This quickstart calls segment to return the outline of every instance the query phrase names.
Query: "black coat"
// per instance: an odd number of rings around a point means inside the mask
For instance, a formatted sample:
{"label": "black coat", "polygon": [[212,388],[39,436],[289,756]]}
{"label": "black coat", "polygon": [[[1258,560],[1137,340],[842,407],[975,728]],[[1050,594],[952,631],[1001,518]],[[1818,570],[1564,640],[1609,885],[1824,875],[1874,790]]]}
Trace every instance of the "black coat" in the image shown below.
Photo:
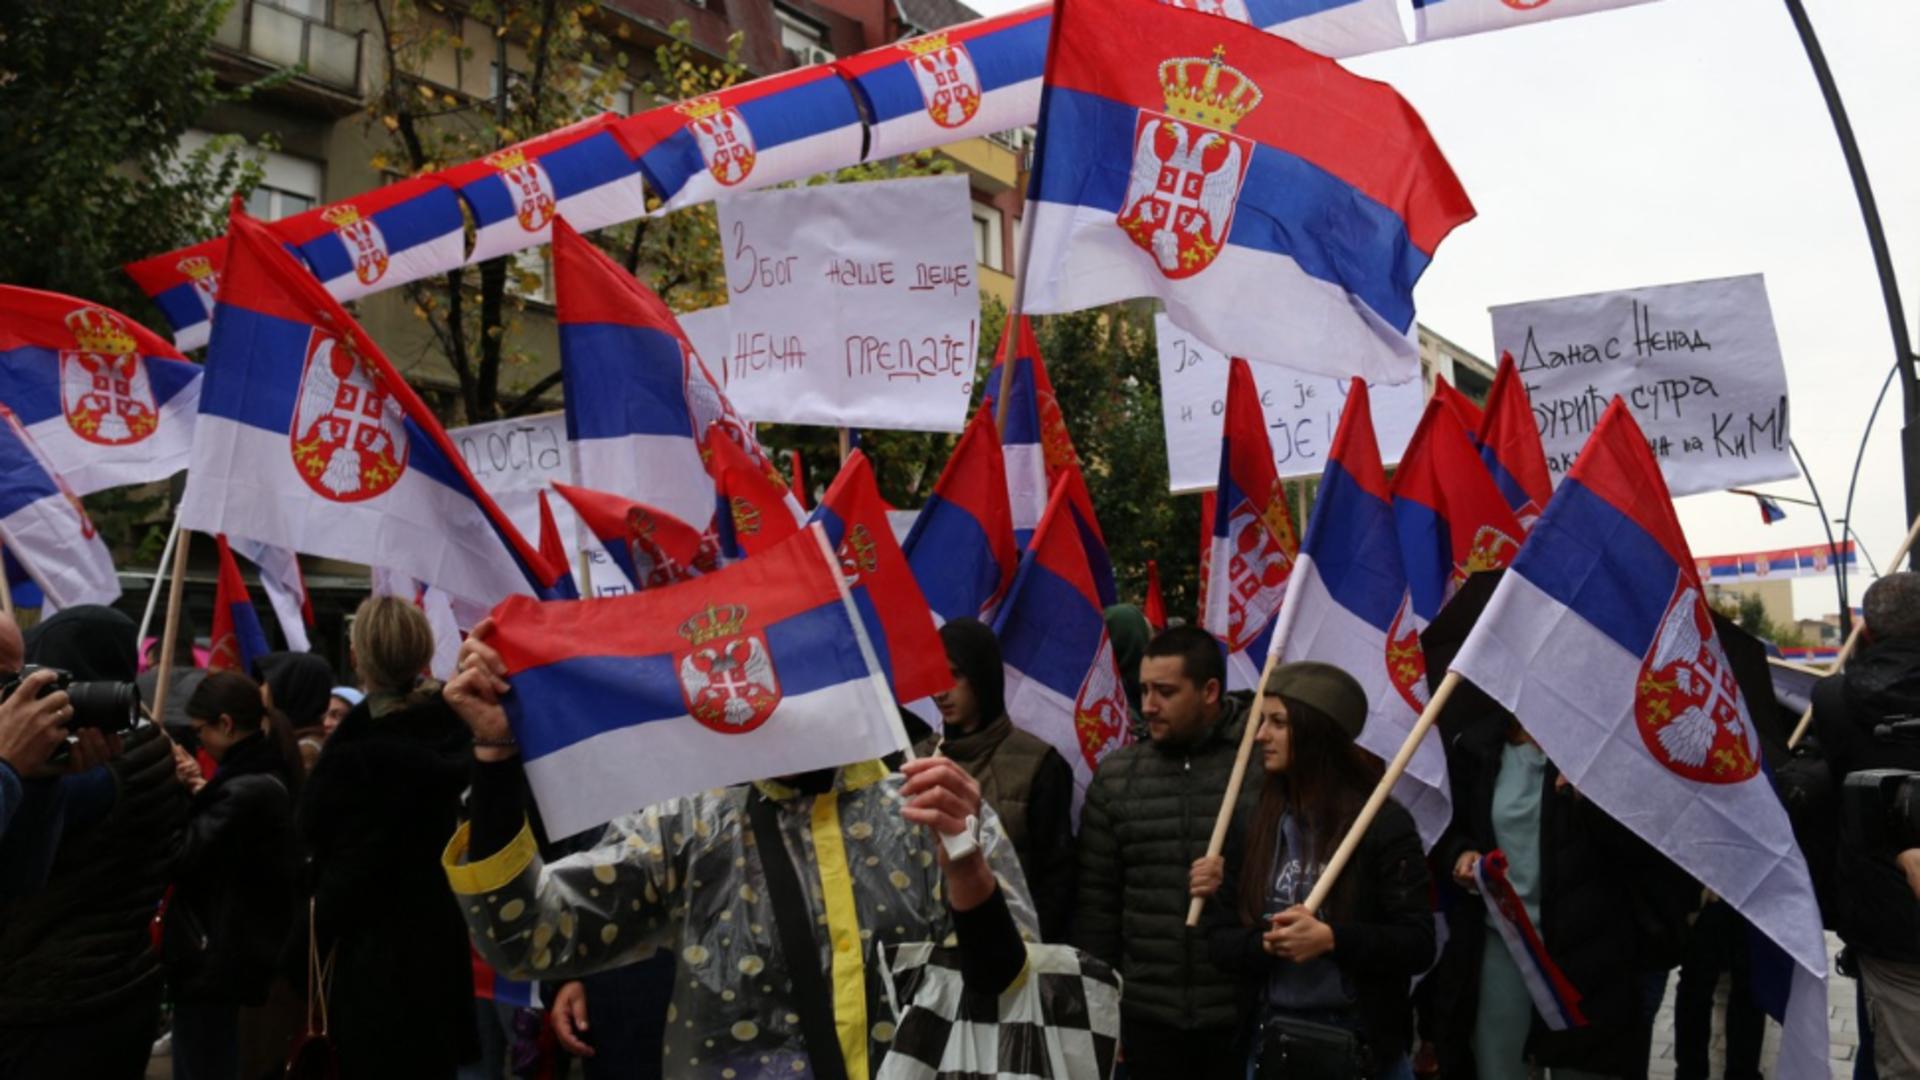
{"label": "black coat", "polygon": [[[1643,971],[1660,967],[1670,948],[1654,944],[1670,935],[1676,895],[1698,888],[1675,876],[1670,865],[1586,798],[1558,785],[1559,772],[1549,761],[1543,781],[1540,838],[1540,924],[1537,928],[1548,952],[1577,991],[1589,1026],[1554,1033],[1535,1015],[1527,1044],[1527,1057],[1539,1066],[1579,1069],[1609,1075],[1634,1075],[1646,1065],[1648,1049],[1643,1019]],[[1461,893],[1449,916],[1450,940],[1432,977],[1442,1075],[1473,1075],[1472,1036],[1477,1009],[1481,957],[1487,933],[1485,906],[1479,897]],[[1433,864],[1450,872],[1462,852],[1484,853],[1497,847],[1490,815],[1500,765],[1504,722],[1469,725],[1447,745],[1454,807],[1453,822],[1432,852]]]}
{"label": "black coat", "polygon": [[[1184,1030],[1236,1030],[1242,1021],[1244,1003],[1238,978],[1213,964],[1204,928],[1185,927],[1191,862],[1206,853],[1246,716],[1246,699],[1235,695],[1222,719],[1193,745],[1173,748],[1146,741],[1125,747],[1101,761],[1083,807],[1079,840],[1078,897],[1072,930],[1074,944],[1118,969],[1127,981],[1122,1006],[1124,1017]],[[1244,784],[1238,812],[1244,814],[1257,798],[1258,784]]]}
{"label": "black coat", "polygon": [[[1331,956],[1351,984],[1363,1033],[1378,1062],[1388,1062],[1410,1050],[1413,1030],[1410,996],[1411,980],[1432,965],[1437,939],[1430,901],[1432,883],[1418,831],[1411,815],[1395,801],[1387,800],[1359,843],[1345,872],[1335,886],[1322,916],[1334,933],[1335,949]],[[1235,827],[1226,850],[1227,876],[1206,909],[1211,955],[1217,966],[1243,976],[1251,1001],[1264,1001],[1267,978],[1276,966],[1288,962],[1265,953],[1261,942],[1267,925],[1243,926],[1239,911],[1239,871],[1244,865],[1244,828]]]}
{"label": "black coat", "polygon": [[164,923],[163,950],[175,999],[257,1005],[264,1003],[276,965],[294,922],[299,845],[293,829],[292,774],[271,737],[256,733],[231,747],[212,779],[193,798]]}
{"label": "black coat", "polygon": [[[1920,718],[1920,642],[1896,640],[1870,645],[1854,656],[1842,673],[1822,679],[1814,688],[1815,730],[1826,755],[1845,821],[1844,777],[1849,773],[1872,769],[1920,770],[1920,738],[1875,738],[1874,726],[1892,717]],[[1873,851],[1851,840],[1836,845],[1832,926],[1848,945],[1875,958],[1920,964],[1920,906],[1893,858],[1894,848]]]}
{"label": "black coat", "polygon": [[351,712],[328,741],[307,782],[298,813],[299,830],[311,854],[311,882],[316,905],[320,950],[335,953],[330,1020],[344,1076],[413,1078],[451,1075],[457,1065],[477,1058],[479,1049],[474,1017],[471,955],[466,926],[439,861],[453,833],[471,762],[470,737],[437,692],[419,692],[397,710],[375,718],[365,701]]}

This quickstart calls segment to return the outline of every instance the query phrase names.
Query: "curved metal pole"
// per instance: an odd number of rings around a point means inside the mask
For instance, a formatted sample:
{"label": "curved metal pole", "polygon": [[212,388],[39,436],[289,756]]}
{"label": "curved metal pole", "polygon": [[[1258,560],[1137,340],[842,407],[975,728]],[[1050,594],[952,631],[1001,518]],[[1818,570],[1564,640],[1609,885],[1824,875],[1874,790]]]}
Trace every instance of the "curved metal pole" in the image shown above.
{"label": "curved metal pole", "polygon": [[[1852,509],[1859,475],[1870,436],[1893,379],[1905,364],[1898,361],[1888,372],[1871,410],[1856,451],[1856,458],[1850,477],[1842,516],[1838,520],[1851,529]],[[1843,635],[1849,631],[1849,613],[1843,610],[1841,625]],[[1843,580],[1848,576],[1843,568],[1842,574]],[[1876,577],[1880,576],[1876,567],[1874,573]]]}
{"label": "curved metal pole", "polygon": [[[1905,477],[1906,517],[1911,520],[1920,515],[1920,471],[1915,460],[1920,452],[1920,380],[1914,368],[1916,358],[1908,329],[1889,247],[1862,156],[1835,81],[1802,0],[1785,0],[1785,5],[1799,35],[1828,110],[1850,174],[1879,277],[1904,394],[1903,456]],[[1842,618],[1848,615],[1843,601]]]}
{"label": "curved metal pole", "polygon": [[1851,633],[1850,608],[1842,562],[1832,527],[1832,521],[1826,514],[1820,494],[1801,454],[1793,440],[1789,439],[1789,448],[1814,497],[1816,510],[1820,516],[1827,536],[1830,560],[1834,570],[1839,602],[1839,615],[1843,636]]}

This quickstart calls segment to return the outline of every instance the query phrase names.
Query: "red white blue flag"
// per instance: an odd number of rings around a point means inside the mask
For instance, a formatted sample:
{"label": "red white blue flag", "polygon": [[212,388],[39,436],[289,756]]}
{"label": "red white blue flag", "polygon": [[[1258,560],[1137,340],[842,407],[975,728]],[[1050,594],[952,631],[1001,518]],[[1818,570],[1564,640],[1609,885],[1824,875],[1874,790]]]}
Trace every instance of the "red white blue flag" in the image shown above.
{"label": "red white blue flag", "polygon": [[250,675],[254,671],[256,662],[269,651],[264,631],[244,580],[224,535],[215,535],[218,571],[208,659],[205,667],[211,671],[235,671]]}
{"label": "red white blue flag", "polygon": [[1222,642],[1227,652],[1227,689],[1254,689],[1273,641],[1277,619],[1299,552],[1299,542],[1272,454],[1257,386],[1246,361],[1235,357],[1231,363],[1223,426],[1223,444],[1207,570],[1209,577],[1202,626]]}
{"label": "red white blue flag", "polygon": [[79,494],[167,479],[188,465],[202,371],[155,334],[116,311],[65,295],[0,285],[0,399],[24,425],[56,471]]}
{"label": "red white blue flag", "polygon": [[313,610],[296,554],[292,550],[243,539],[233,539],[228,542],[232,551],[255,566],[289,650],[296,652],[310,651],[308,631],[313,625]]}
{"label": "red white blue flag", "polygon": [[465,257],[465,227],[458,194],[435,176],[428,175],[397,181],[347,199],[271,223],[270,230],[293,247],[331,294],[342,302],[458,268]]}
{"label": "red white blue flag", "polygon": [[1548,952],[1536,928],[1536,911],[1531,913],[1508,877],[1508,861],[1504,852],[1496,848],[1474,862],[1473,876],[1490,911],[1490,921],[1507,947],[1537,1012],[1550,1030],[1559,1031],[1586,1026],[1587,1021],[1580,1007],[1581,995]]}
{"label": "red white blue flag", "polygon": [[615,114],[607,113],[494,152],[434,175],[435,179],[457,191],[473,215],[476,233],[468,263],[476,263],[548,242],[555,221],[563,216],[576,229],[587,232],[645,216],[645,193],[641,176],[614,132]]}
{"label": "red white blue flag", "polygon": [[1323,56],[1339,58],[1406,46],[1408,42],[1396,0],[1166,0],[1170,5],[1233,19],[1285,38]]}
{"label": "red white blue flag", "polygon": [[1404,453],[1393,482],[1393,506],[1416,624],[1424,629],[1472,573],[1504,568],[1513,560],[1524,534],[1461,424],[1441,398],[1431,398]]}
{"label": "red white blue flag", "polygon": [[742,448],[724,427],[717,424],[709,427],[702,452],[717,495],[714,519],[722,559],[731,560],[756,554],[787,539],[799,528],[800,517],[793,512],[790,491],[767,467],[765,459],[757,460]]}
{"label": "red white blue flag", "polygon": [[1495,483],[1512,510],[1521,529],[1529,530],[1551,497],[1553,485],[1527,391],[1510,354],[1503,354],[1487,401],[1479,433],[1480,452]]}
{"label": "red white blue flag", "polygon": [[127,264],[123,268],[142,291],[152,299],[174,331],[174,344],[180,351],[196,348],[207,344],[225,256],[226,238],[222,236]]}
{"label": "red white blue flag", "polygon": [[966,616],[989,622],[1011,586],[1019,565],[1021,547],[1016,540],[1008,500],[1005,466],[991,409],[977,409],[901,546],[928,605],[941,622]]}
{"label": "red white blue flag", "polygon": [[1002,649],[1007,713],[1020,727],[1051,744],[1071,766],[1076,784],[1072,810],[1076,826],[1085,791],[1101,759],[1130,739],[1129,707],[1100,604],[1063,485],[1057,485],[1013,586],[992,624]]}
{"label": "red white blue flag", "polygon": [[297,551],[390,568],[476,603],[492,602],[515,592],[548,591],[565,568],[549,568],[475,480],[439,423],[360,326],[265,227],[236,208],[230,223],[229,270],[207,359],[191,465],[179,515],[181,528],[227,534]]}
{"label": "red white blue flag", "polygon": [[1051,16],[1051,5],[1041,4],[1004,15],[972,21],[835,61],[833,67],[850,82],[868,117],[867,160],[876,160],[1028,125],[1037,118]]}
{"label": "red white blue flag", "polygon": [[1648,0],[1413,0],[1416,40],[1421,42],[1507,28],[1643,3]]}
{"label": "red white blue flag", "polygon": [[[1283,661],[1315,660],[1333,664],[1352,674],[1366,692],[1369,712],[1357,742],[1383,760],[1391,760],[1410,733],[1428,699],[1426,664],[1402,562],[1390,491],[1377,444],[1366,383],[1353,380],[1285,595],[1277,636]],[[1451,821],[1450,784],[1444,752],[1437,738],[1422,741],[1393,794],[1413,816],[1429,848]]]}
{"label": "red white blue flag", "polygon": [[864,131],[852,90],[831,66],[820,64],[779,73],[710,94],[639,113],[618,122],[619,135],[666,212],[738,192],[811,176],[859,162]]}
{"label": "red white blue flag", "polygon": [[542,603],[518,596],[496,607],[494,643],[506,665],[512,690],[504,699],[531,786],[550,834],[572,835],[644,806],[718,787],[878,758],[906,746],[907,739],[866,631],[820,527],[814,525],[750,559],[684,583],[613,598]]}
{"label": "red white blue flag", "polygon": [[11,410],[0,404],[0,541],[10,562],[17,563],[40,588],[45,611],[85,604],[111,604],[121,592],[110,554],[77,497],[56,472]]}
{"label": "red white blue flag", "polygon": [[1761,746],[1747,704],[1714,629],[1706,599],[1662,474],[1629,410],[1617,397],[1596,426],[1451,666],[1518,718],[1574,789],[1730,904],[1792,960],[1778,1075],[1817,1076],[1827,1073],[1826,945],[1806,864],[1762,762]]}
{"label": "red white blue flag", "polygon": [[1443,237],[1474,214],[1466,194],[1417,114],[1391,87],[1350,74],[1333,61],[1269,33],[1146,0],[1061,0],[1056,9],[1027,218],[1032,250],[1023,284],[1028,312],[1062,313],[1135,297],[1159,297],[1174,320],[1228,355],[1292,364],[1318,373],[1398,384],[1418,375],[1412,291]]}
{"label": "red white blue flag", "polygon": [[718,549],[711,533],[705,534],[667,513],[617,495],[556,483],[553,487],[565,498],[588,531],[602,546],[634,591],[663,587],[718,569]]}

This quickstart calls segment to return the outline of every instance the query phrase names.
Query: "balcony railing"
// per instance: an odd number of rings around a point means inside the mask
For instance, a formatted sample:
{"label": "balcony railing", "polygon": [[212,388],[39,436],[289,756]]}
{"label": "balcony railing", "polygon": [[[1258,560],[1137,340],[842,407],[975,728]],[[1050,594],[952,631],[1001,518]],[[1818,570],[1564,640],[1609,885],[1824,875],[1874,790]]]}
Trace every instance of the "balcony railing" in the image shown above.
{"label": "balcony railing", "polygon": [[230,7],[215,37],[218,44],[278,67],[299,67],[307,78],[358,97],[362,92],[363,33],[348,32],[264,0],[239,0]]}

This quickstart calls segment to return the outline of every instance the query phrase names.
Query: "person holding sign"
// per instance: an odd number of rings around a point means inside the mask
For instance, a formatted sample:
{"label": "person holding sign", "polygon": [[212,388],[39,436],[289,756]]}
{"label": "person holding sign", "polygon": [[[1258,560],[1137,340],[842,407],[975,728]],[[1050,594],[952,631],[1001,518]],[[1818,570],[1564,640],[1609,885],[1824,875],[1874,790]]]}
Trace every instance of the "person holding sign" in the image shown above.
{"label": "person holding sign", "polygon": [[1208,946],[1214,963],[1255,983],[1258,1021],[1254,1052],[1258,1076],[1411,1077],[1408,1049],[1413,1031],[1409,981],[1427,969],[1436,954],[1435,927],[1427,905],[1431,880],[1414,818],[1396,802],[1383,803],[1325,908],[1312,912],[1302,904],[1379,779],[1381,765],[1353,742],[1368,717],[1366,693],[1352,675],[1330,664],[1305,660],[1276,667],[1259,704],[1257,740],[1266,777],[1255,812],[1229,840],[1229,856],[1202,857],[1191,867],[1190,892],[1207,899]]}

